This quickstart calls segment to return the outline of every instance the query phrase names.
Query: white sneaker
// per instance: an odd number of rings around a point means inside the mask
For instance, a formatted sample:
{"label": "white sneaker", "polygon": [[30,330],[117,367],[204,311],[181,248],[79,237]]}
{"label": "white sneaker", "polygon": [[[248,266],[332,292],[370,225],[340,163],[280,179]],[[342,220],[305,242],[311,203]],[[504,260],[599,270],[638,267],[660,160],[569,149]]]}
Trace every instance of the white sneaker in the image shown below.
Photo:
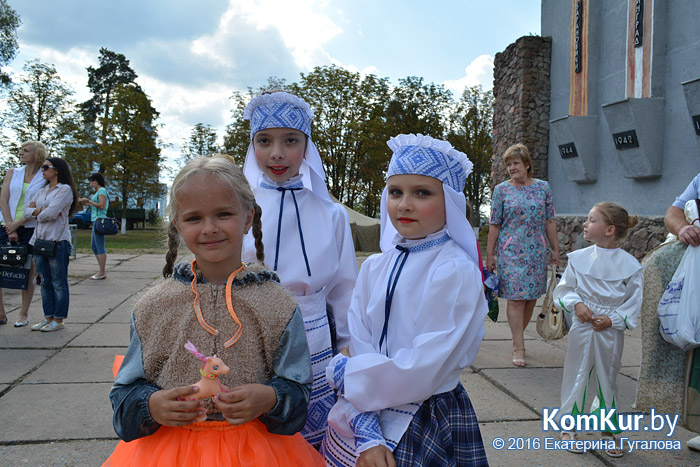
{"label": "white sneaker", "polygon": [[60,323],[56,321],[50,321],[45,327],[41,328],[42,333],[43,332],[50,332],[59,330],[64,329],[64,325],[62,322]]}
{"label": "white sneaker", "polygon": [[42,321],[31,326],[32,331],[40,331],[50,323],[53,322],[46,319],[43,319]]}

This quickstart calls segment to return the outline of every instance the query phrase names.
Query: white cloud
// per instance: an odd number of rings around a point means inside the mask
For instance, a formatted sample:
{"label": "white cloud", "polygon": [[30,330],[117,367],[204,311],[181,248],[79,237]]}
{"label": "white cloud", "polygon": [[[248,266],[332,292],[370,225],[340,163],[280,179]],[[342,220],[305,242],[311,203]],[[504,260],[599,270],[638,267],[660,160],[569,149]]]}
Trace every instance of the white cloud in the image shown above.
{"label": "white cloud", "polygon": [[453,92],[456,97],[460,96],[466,87],[471,87],[480,84],[485,92],[493,88],[493,76],[494,58],[489,55],[481,55],[472,61],[465,69],[465,76],[456,80],[446,80],[444,83],[445,87]]}

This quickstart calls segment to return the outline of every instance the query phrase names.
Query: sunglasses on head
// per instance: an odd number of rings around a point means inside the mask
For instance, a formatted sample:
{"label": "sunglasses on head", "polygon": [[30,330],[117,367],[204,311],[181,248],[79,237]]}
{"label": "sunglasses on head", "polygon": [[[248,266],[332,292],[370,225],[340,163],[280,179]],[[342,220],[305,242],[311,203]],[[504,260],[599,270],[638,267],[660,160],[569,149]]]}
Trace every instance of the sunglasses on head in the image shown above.
{"label": "sunglasses on head", "polygon": [[57,169],[55,168],[56,167],[46,164],[41,167],[41,169],[44,171],[46,171],[50,169]]}

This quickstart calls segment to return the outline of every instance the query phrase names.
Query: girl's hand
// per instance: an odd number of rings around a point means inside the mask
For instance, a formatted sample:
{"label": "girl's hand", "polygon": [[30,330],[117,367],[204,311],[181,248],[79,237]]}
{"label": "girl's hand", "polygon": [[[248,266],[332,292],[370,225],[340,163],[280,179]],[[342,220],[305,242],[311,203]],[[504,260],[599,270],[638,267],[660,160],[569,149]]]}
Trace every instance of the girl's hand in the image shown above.
{"label": "girl's hand", "polygon": [[31,201],[27,206],[27,207],[32,208],[36,208],[36,203],[35,201]]}
{"label": "girl's hand", "polygon": [[8,232],[8,240],[11,242],[18,242],[19,240],[19,239],[17,231],[11,231],[13,232]]}
{"label": "girl's hand", "polygon": [[599,315],[594,318],[592,322],[594,331],[600,332],[606,330],[612,326],[612,322],[609,316]]}
{"label": "girl's hand", "polygon": [[340,353],[347,357],[349,357],[351,356],[349,350],[350,349],[346,346],[345,346],[340,349]]}
{"label": "girl's hand", "polygon": [[167,390],[161,390],[157,391],[150,396],[148,402],[148,408],[152,418],[157,422],[162,425],[174,427],[186,426],[196,421],[203,421],[206,417],[206,410],[203,408],[204,402],[200,400],[187,400],[200,389],[196,386],[192,385],[179,387]]}
{"label": "girl's hand", "polygon": [[270,386],[259,384],[247,384],[232,388],[226,392],[220,393],[213,398],[214,405],[219,409],[226,420],[233,425],[241,425],[257,418],[261,415],[273,409],[277,403],[277,396],[275,390]]}
{"label": "girl's hand", "polygon": [[79,202],[84,205],[85,205],[90,201],[86,198],[78,198],[78,202]]}
{"label": "girl's hand", "polygon": [[485,267],[486,269],[489,273],[493,273],[496,268],[497,265],[496,260],[493,256],[487,256],[486,261]]}
{"label": "girl's hand", "polygon": [[593,321],[593,314],[591,311],[583,302],[580,302],[575,305],[575,309],[576,315],[578,319],[581,323],[584,323]]}
{"label": "girl's hand", "polygon": [[391,451],[384,446],[380,445],[371,448],[361,453],[357,461],[357,467],[397,467]]}

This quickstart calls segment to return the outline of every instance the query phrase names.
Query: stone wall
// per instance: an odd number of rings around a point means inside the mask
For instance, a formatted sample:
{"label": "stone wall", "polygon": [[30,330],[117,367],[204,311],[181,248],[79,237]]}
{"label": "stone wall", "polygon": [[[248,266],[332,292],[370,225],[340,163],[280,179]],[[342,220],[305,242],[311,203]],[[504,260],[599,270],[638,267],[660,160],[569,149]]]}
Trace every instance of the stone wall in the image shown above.
{"label": "stone wall", "polygon": [[[663,217],[640,216],[638,225],[629,231],[629,235],[618,245],[640,260],[650,251],[662,242],[668,233],[663,222]],[[582,216],[557,216],[557,229],[560,246],[561,258],[566,264],[566,253],[592,245],[583,238],[583,227],[586,217]]]}
{"label": "stone wall", "polygon": [[533,161],[533,173],[535,177],[548,180],[548,162],[550,91],[551,38],[544,38],[537,36],[523,36],[507,48],[504,52],[496,54],[494,64],[494,113],[492,145],[493,149],[493,160],[491,178],[492,187],[508,178],[502,161],[502,157],[506,149],[514,143],[524,143],[530,151]]}

